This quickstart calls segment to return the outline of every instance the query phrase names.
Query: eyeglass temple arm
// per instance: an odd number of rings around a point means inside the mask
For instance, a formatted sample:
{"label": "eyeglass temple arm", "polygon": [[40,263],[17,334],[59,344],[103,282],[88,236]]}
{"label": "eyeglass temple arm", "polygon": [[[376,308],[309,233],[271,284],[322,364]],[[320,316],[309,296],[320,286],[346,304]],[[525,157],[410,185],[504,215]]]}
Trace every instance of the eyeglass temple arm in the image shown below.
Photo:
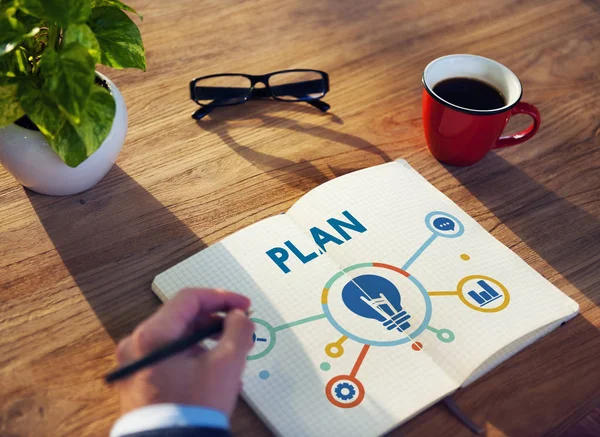
{"label": "eyeglass temple arm", "polygon": [[192,115],[192,118],[199,120],[203,118],[211,112],[214,108],[209,106],[204,106],[195,111]]}
{"label": "eyeglass temple arm", "polygon": [[323,112],[327,112],[330,108],[331,106],[327,103],[322,100],[309,100],[305,102],[320,110]]}

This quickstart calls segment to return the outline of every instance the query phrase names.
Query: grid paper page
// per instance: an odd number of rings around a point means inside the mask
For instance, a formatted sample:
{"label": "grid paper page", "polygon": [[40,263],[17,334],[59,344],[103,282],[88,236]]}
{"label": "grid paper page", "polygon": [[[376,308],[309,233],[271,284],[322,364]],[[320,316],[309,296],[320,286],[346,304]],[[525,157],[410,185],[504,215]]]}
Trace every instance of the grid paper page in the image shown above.
{"label": "grid paper page", "polygon": [[[297,202],[287,214],[297,222],[300,228],[309,229],[314,226],[330,230],[327,220],[348,211],[367,230],[361,233],[348,231],[352,239],[339,245],[334,241],[326,245],[327,252],[343,269],[367,263],[379,263],[399,268],[409,274],[412,282],[396,273],[396,280],[390,275],[390,269],[375,266],[355,268],[351,273],[358,282],[360,276],[376,286],[383,286],[386,279],[394,283],[402,297],[403,310],[412,315],[409,328],[396,336],[404,335],[422,344],[422,354],[427,354],[459,385],[470,382],[546,333],[542,328],[576,316],[578,305],[561,292],[502,244],[403,161],[370,168],[343,176],[314,189]],[[349,330],[359,331],[361,327],[348,319]],[[422,295],[424,288],[430,302]],[[417,329],[424,323],[426,327],[422,330]],[[382,332],[377,338],[385,339]],[[427,320],[427,307],[431,311]]]}
{"label": "grid paper page", "polygon": [[[578,306],[494,238],[404,162],[399,161],[349,174],[314,189],[297,202],[287,214],[264,220],[229,237],[158,276],[152,288],[164,300],[186,286],[224,287],[248,295],[254,303],[255,342],[244,377],[244,396],[277,434],[318,436],[342,433],[351,436],[379,435],[416,414],[444,396],[469,383],[575,314]],[[266,253],[274,247],[279,252],[272,258]]]}
{"label": "grid paper page", "polygon": [[[335,358],[326,354],[326,345],[337,342],[343,337],[323,316],[322,297],[324,286],[340,269],[329,256],[322,256],[304,264],[297,259],[286,262],[291,271],[286,274],[264,254],[268,250],[289,240],[303,250],[315,244],[285,214],[260,222],[225,239],[158,276],[154,282],[154,289],[164,298],[170,298],[182,288],[191,286],[220,287],[238,291],[251,298],[257,338],[244,374],[244,397],[277,434],[288,436],[371,436],[383,434],[457,388],[456,383],[448,378],[428,355],[415,353],[411,348],[366,348],[361,344],[348,340],[342,342],[343,353]],[[334,405],[327,396],[327,385],[340,375],[351,375],[363,384],[362,395],[340,382],[329,390],[330,397],[336,396],[336,390],[351,403],[360,396],[364,396],[358,407],[344,408]],[[273,343],[272,350],[264,352]]]}
{"label": "grid paper page", "polygon": [[475,381],[480,377],[484,375],[503,362],[517,353],[521,350],[530,345],[542,337],[548,334],[562,325],[565,321],[557,321],[531,332],[500,350],[490,357],[476,369],[462,385],[464,387]]}

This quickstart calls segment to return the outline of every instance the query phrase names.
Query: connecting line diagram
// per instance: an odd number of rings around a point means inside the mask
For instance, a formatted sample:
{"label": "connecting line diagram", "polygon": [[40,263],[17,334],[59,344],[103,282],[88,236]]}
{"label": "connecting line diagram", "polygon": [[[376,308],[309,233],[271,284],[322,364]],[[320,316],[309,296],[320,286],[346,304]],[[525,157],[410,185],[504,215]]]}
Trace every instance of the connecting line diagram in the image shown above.
{"label": "connecting line diagram", "polygon": [[[459,219],[448,213],[440,211],[432,211],[425,216],[425,224],[431,233],[426,240],[400,268],[389,264],[368,262],[351,265],[338,272],[327,281],[321,293],[322,313],[273,327],[268,321],[258,318],[252,318],[256,328],[253,337],[254,346],[248,361],[260,360],[272,352],[277,342],[277,337],[281,331],[325,319],[340,333],[340,337],[325,346],[324,351],[329,358],[336,359],[344,355],[344,343],[349,340],[363,345],[350,372],[338,375],[329,380],[325,388],[326,399],[334,406],[341,408],[353,408],[361,403],[365,395],[365,387],[357,375],[371,347],[388,347],[411,343],[411,348],[417,352],[423,349],[423,344],[415,339],[426,331],[435,335],[438,341],[451,344],[455,339],[455,334],[450,329],[430,326],[430,321],[433,309],[431,297],[458,297],[462,303],[470,309],[484,313],[497,312],[507,307],[510,301],[509,292],[501,282],[486,275],[471,275],[461,279],[454,290],[428,290],[409,272],[411,267],[428,248],[439,238],[458,238],[464,234],[465,228]],[[375,339],[363,337],[342,321],[349,314],[366,319],[371,319],[381,324],[381,337]],[[420,300],[420,314],[411,313],[410,308],[404,308],[399,288],[408,289]],[[268,379],[270,375],[266,369],[259,372],[259,379]],[[327,361],[320,364],[321,371],[329,371],[331,366]],[[469,254],[461,254],[460,259],[467,262],[470,258]],[[336,305],[332,305],[331,296],[337,298]],[[395,336],[382,335],[391,331]]]}

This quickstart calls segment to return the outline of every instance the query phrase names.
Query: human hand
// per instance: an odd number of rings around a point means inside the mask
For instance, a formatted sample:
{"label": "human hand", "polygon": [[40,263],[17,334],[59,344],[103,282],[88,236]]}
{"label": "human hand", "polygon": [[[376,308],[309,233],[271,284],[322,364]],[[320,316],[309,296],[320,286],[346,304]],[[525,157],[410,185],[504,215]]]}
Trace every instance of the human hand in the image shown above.
{"label": "human hand", "polygon": [[173,403],[202,406],[216,409],[230,416],[234,408],[241,386],[241,374],[246,364],[246,357],[252,346],[253,324],[246,315],[251,302],[244,296],[230,292],[210,289],[185,289],[180,292],[134,330],[133,334],[120,341],[116,352],[119,365],[123,366],[148,354],[156,349],[210,324],[215,312],[227,311],[223,331],[216,347],[210,350],[198,345],[150,367],[139,371],[128,378],[118,382],[116,387],[120,394],[122,414],[147,405],[163,403]]}

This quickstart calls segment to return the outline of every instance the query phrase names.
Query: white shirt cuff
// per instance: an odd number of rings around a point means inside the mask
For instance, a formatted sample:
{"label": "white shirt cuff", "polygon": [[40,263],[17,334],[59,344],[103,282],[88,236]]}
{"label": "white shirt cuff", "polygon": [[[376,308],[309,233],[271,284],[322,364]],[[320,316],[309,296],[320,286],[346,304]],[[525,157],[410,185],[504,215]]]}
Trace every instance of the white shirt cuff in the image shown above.
{"label": "white shirt cuff", "polygon": [[173,404],[156,404],[140,408],[130,412],[119,418],[113,427],[110,433],[110,437],[121,437],[126,435],[150,430],[180,427],[199,427],[229,429],[229,424],[227,416],[222,412],[212,409],[204,407]]}

